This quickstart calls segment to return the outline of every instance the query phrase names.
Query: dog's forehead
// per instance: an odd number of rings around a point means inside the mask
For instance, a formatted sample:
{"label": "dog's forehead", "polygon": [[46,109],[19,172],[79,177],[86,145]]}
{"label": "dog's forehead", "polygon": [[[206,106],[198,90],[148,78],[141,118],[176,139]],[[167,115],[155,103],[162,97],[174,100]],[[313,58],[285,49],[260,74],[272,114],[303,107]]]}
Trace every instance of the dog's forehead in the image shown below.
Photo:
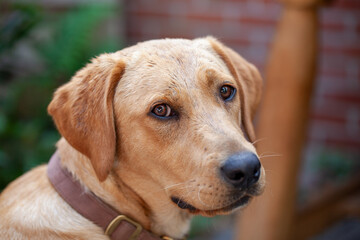
{"label": "dog's forehead", "polygon": [[177,84],[184,84],[190,87],[198,78],[198,73],[207,69],[212,69],[226,74],[231,75],[225,64],[212,47],[208,39],[204,38],[192,40],[180,39],[168,39],[154,40],[143,42],[122,51],[124,56],[126,57],[126,71],[136,78],[138,83],[145,81],[149,84],[161,84],[161,81],[152,81],[153,78],[162,79],[175,79]]}

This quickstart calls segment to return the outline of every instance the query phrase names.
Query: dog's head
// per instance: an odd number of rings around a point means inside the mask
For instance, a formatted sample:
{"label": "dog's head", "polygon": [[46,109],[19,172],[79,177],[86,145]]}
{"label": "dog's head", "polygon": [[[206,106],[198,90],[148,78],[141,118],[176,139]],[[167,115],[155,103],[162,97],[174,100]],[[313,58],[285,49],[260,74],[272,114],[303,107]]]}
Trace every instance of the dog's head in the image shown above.
{"label": "dog's head", "polygon": [[89,158],[99,180],[104,181],[110,173],[115,174],[148,204],[166,209],[178,207],[191,213],[209,216],[228,213],[238,207],[245,205],[251,197],[261,193],[264,183],[264,173],[253,145],[254,135],[252,120],[256,108],[260,100],[261,88],[261,78],[255,67],[247,62],[236,53],[213,38],[203,38],[194,40],[168,39],[145,42],[112,54],[101,55],[76,74],[71,81],[57,90],[48,109],[63,137],[77,150]]}

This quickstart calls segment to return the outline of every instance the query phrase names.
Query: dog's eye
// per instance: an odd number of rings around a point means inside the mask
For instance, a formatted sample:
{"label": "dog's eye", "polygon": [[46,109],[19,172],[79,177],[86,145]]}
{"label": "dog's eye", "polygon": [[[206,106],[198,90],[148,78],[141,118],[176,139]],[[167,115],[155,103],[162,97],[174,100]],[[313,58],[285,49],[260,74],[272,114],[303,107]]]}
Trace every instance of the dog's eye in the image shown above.
{"label": "dog's eye", "polygon": [[153,108],[152,113],[153,113],[157,116],[162,117],[169,117],[173,115],[172,109],[171,109],[169,105],[165,104],[159,104],[157,105]]}
{"label": "dog's eye", "polygon": [[222,98],[224,101],[228,101],[232,99],[234,97],[236,90],[232,86],[228,85],[223,85],[220,89],[220,94]]}

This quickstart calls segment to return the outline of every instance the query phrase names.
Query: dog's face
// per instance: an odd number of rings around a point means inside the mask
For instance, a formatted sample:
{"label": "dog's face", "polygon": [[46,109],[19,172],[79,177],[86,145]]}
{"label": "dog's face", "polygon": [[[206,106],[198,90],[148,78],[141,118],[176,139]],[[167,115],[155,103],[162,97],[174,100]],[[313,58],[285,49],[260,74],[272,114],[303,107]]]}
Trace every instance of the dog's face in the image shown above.
{"label": "dog's face", "polygon": [[59,89],[49,109],[61,133],[71,145],[90,159],[98,177],[102,181],[106,179],[109,173],[115,174],[147,203],[156,205],[153,201],[158,201],[166,209],[178,207],[190,213],[211,216],[218,214],[226,214],[234,209],[245,205],[251,197],[261,193],[264,183],[264,171],[258,159],[255,148],[248,139],[255,140],[251,120],[259,100],[261,85],[261,79],[256,69],[231,50],[211,38],[192,40],[162,40],[146,42],[110,55],[100,57],[77,74],[69,84]]}

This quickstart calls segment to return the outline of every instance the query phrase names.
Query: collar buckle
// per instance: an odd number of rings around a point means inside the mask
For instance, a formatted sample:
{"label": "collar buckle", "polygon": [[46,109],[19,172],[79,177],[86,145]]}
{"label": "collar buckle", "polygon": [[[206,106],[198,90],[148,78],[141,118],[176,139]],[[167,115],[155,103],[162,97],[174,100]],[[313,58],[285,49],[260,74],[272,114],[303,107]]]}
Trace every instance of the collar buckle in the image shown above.
{"label": "collar buckle", "polygon": [[136,240],[140,234],[142,230],[142,226],[138,223],[134,221],[128,217],[124,215],[119,215],[111,221],[111,222],[106,229],[105,234],[109,236],[113,233],[121,222],[121,221],[125,221],[135,226],[136,228],[136,229],[130,237],[129,240]]}

